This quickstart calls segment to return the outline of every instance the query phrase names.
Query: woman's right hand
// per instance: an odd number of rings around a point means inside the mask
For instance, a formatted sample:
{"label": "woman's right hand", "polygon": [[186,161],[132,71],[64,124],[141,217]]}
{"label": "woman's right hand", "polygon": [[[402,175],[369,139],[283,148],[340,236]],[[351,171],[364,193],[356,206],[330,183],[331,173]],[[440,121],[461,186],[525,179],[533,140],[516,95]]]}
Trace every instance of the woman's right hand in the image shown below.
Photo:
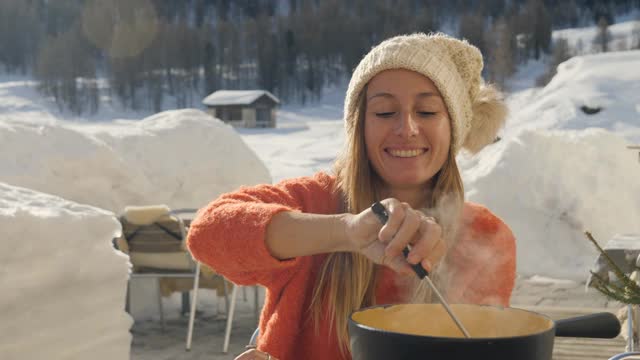
{"label": "woman's right hand", "polygon": [[[345,219],[345,234],[352,250],[364,255],[375,263],[390,267],[396,272],[409,275],[415,274],[409,265],[419,263],[429,272],[443,257],[447,249],[442,238],[442,229],[435,219],[424,215],[421,211],[412,209],[410,205],[393,198],[389,198],[381,201],[390,216],[384,226],[370,208],[365,210],[358,214],[349,214]],[[411,245],[408,261],[401,252],[407,245]]]}

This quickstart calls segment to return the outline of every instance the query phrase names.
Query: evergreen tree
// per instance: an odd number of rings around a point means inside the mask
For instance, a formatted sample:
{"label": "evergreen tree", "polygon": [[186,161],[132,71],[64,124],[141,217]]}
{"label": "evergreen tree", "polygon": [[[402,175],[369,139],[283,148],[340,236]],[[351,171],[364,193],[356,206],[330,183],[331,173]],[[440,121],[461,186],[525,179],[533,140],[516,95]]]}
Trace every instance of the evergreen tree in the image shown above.
{"label": "evergreen tree", "polygon": [[263,89],[273,92],[277,85],[278,67],[278,53],[277,55],[278,45],[277,40],[271,29],[272,26],[270,18],[263,14],[254,20],[250,21],[252,29],[251,37],[256,41],[252,41],[255,45],[255,55],[257,68],[258,86]]}
{"label": "evergreen tree", "polygon": [[596,36],[594,38],[593,43],[596,51],[603,52],[609,52],[609,44],[612,37],[611,33],[608,28],[609,24],[606,17],[602,16],[598,22],[598,28]]}
{"label": "evergreen tree", "polygon": [[632,32],[632,38],[631,49],[640,49],[640,20],[638,20],[634,25]]}
{"label": "evergreen tree", "polygon": [[45,94],[53,97],[60,111],[68,110],[75,114],[80,114],[88,110],[97,111],[97,83],[93,80],[95,76],[95,67],[90,55],[89,50],[76,27],[67,32],[62,33],[49,37],[38,56],[35,74],[40,83],[40,88]]}
{"label": "evergreen tree", "polygon": [[461,38],[467,39],[470,43],[474,45],[484,54],[488,51],[487,50],[485,35],[485,19],[478,14],[472,13],[468,13],[461,16],[459,21],[458,34]]}
{"label": "evergreen tree", "polygon": [[0,63],[4,65],[6,71],[10,73],[19,72],[25,74],[32,65],[34,61],[36,50],[35,45],[39,34],[37,32],[39,26],[35,7],[31,4],[22,0],[4,0],[0,2]]}
{"label": "evergreen tree", "polygon": [[538,86],[543,86],[549,83],[549,82],[556,74],[558,65],[564,62],[572,57],[573,55],[567,40],[563,38],[560,38],[554,41],[551,60],[548,65],[547,71],[535,81]]}
{"label": "evergreen tree", "polygon": [[515,38],[512,30],[504,19],[498,19],[492,28],[489,38],[490,46],[489,58],[490,60],[487,65],[487,70],[489,75],[489,79],[504,88],[506,84],[506,80],[514,73],[516,69],[515,65],[516,63]]}
{"label": "evergreen tree", "polygon": [[579,9],[577,4],[575,0],[566,0],[557,2],[556,7],[552,10],[553,18],[553,25],[556,27],[577,27],[579,24]]}
{"label": "evergreen tree", "polygon": [[533,56],[535,59],[539,59],[542,52],[547,53],[549,52],[551,43],[551,21],[549,13],[543,1],[541,0],[528,0],[525,6],[524,15],[521,19],[524,21],[526,32],[529,36],[529,42],[528,46],[529,50],[533,52]]}

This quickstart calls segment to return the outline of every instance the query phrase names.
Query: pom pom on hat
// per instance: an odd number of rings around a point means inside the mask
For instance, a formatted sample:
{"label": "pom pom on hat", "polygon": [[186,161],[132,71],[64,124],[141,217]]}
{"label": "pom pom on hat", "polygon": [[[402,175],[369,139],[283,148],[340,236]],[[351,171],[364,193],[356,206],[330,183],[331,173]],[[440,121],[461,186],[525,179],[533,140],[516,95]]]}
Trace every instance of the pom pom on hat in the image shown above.
{"label": "pom pom on hat", "polygon": [[452,145],[456,154],[463,147],[474,153],[479,151],[485,146],[493,142],[499,129],[504,124],[507,112],[500,93],[493,87],[484,84],[481,75],[483,65],[482,56],[479,50],[467,42],[453,38],[441,33],[429,34],[418,33],[410,35],[402,35],[387,39],[372,49],[361,61],[354,71],[347,91],[344,108],[344,116],[348,130],[352,130],[359,95],[367,83],[379,72],[392,69],[405,69],[417,72],[429,78],[439,90],[448,109],[453,137]]}
{"label": "pom pom on hat", "polygon": [[480,88],[472,105],[472,112],[473,116],[470,122],[471,126],[462,147],[475,154],[481,150],[485,146],[494,142],[500,128],[504,125],[508,111],[501,94],[495,87],[488,85],[482,85]]}

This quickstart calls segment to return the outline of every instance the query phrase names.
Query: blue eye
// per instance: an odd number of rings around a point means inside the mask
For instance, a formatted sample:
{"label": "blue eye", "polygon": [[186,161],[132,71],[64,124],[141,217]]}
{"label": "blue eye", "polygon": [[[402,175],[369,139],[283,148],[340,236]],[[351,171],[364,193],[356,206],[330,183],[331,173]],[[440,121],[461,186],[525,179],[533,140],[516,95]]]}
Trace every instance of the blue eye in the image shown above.
{"label": "blue eye", "polygon": [[379,113],[375,113],[376,116],[382,118],[387,118],[391,117],[396,113],[394,112],[383,112]]}

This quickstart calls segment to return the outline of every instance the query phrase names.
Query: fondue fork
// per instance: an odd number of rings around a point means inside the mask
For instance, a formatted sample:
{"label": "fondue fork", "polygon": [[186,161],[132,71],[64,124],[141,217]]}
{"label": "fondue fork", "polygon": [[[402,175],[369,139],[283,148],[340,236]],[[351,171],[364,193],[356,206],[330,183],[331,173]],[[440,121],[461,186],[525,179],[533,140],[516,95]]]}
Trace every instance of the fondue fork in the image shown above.
{"label": "fondue fork", "polygon": [[[425,280],[432,291],[436,296],[451,318],[466,338],[470,338],[470,335],[461,322],[455,315],[442,295],[438,290],[428,275],[428,272],[422,267],[420,263],[416,263],[418,264],[410,265],[419,278]],[[379,202],[375,202],[371,207],[372,211],[378,218],[382,224],[386,224],[388,217],[387,209]],[[409,248],[408,246],[403,249],[403,252],[405,259],[409,254]]]}

